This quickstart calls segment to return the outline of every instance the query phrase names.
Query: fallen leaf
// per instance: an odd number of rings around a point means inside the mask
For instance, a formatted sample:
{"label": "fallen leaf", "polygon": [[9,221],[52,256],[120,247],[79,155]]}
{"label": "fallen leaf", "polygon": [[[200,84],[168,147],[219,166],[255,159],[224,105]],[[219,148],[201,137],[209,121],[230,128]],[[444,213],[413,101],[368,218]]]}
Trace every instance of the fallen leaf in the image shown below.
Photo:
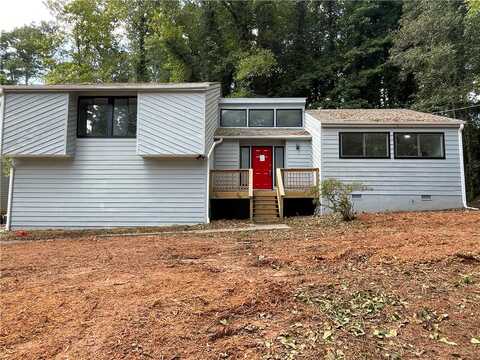
{"label": "fallen leaf", "polygon": [[473,344],[475,344],[480,345],[480,339],[478,338],[472,337],[470,342]]}
{"label": "fallen leaf", "polygon": [[322,338],[324,339],[322,340],[327,340],[333,335],[333,331],[329,330],[326,331],[325,330]]}
{"label": "fallen leaf", "polygon": [[443,337],[438,340],[441,342],[449,345],[456,346],[457,346],[457,343],[450,341],[445,337]]}

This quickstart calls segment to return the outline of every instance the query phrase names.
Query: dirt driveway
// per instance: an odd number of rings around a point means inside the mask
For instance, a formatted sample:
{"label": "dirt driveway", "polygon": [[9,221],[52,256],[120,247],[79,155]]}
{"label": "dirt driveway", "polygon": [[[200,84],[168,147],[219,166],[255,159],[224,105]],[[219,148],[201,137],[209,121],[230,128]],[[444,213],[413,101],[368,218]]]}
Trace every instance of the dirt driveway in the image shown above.
{"label": "dirt driveway", "polygon": [[96,238],[92,236],[72,240],[36,241],[1,246],[1,300],[0,359],[354,359],[480,359],[480,212],[462,212],[402,213],[383,215],[363,215],[355,223],[345,224],[329,219],[302,218],[291,222],[292,229],[279,231],[200,234],[169,234],[147,237]]}

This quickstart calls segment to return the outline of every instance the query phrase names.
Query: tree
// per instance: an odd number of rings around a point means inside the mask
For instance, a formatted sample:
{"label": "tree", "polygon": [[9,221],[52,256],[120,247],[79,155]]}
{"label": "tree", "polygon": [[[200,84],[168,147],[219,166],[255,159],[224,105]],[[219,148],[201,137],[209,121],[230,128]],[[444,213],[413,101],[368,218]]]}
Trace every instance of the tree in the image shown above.
{"label": "tree", "polygon": [[102,82],[127,81],[129,71],[127,52],[120,46],[121,35],[116,33],[120,15],[117,0],[73,0],[66,2],[62,0],[50,0],[49,6],[56,14],[58,20],[67,34],[67,44],[64,57],[59,60],[54,68],[46,77],[47,82],[53,83],[72,82]]}
{"label": "tree", "polygon": [[0,35],[0,80],[2,84],[16,84],[18,83],[29,84],[33,81],[39,81],[44,74],[52,67],[57,49],[63,40],[56,25],[49,23],[43,22],[39,25],[31,24],[13,30],[9,32],[2,32]]}

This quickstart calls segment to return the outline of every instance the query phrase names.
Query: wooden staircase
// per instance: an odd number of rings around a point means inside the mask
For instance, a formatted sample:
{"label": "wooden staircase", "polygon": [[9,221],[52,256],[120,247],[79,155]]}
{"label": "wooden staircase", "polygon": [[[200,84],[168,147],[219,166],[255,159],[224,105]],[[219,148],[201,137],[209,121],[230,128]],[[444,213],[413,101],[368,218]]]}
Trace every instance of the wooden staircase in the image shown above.
{"label": "wooden staircase", "polygon": [[279,214],[278,207],[277,194],[275,190],[254,190],[253,199],[253,220],[258,223],[270,223],[279,221]]}

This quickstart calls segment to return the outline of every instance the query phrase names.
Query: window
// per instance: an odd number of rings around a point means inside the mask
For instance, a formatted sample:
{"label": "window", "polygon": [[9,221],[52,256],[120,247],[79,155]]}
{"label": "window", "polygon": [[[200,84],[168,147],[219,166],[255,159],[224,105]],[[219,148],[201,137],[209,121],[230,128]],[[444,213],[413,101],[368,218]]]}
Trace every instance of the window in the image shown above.
{"label": "window", "polygon": [[249,169],[250,167],[250,147],[246,146],[242,146],[241,148],[240,146],[240,169]]}
{"label": "window", "polygon": [[276,127],[302,127],[303,110],[299,109],[278,109],[276,113]]}
{"label": "window", "polygon": [[284,147],[282,146],[275,146],[274,149],[274,180],[276,183],[276,169],[279,168],[284,168]]}
{"label": "window", "polygon": [[444,133],[395,133],[395,158],[404,159],[441,159],[445,158],[444,145]]}
{"label": "window", "polygon": [[381,132],[343,132],[339,134],[340,142],[340,158],[390,158],[390,148],[389,133]]}
{"label": "window", "polygon": [[249,111],[249,126],[252,127],[273,127],[274,125],[274,114],[273,110],[261,109],[252,109],[250,110]]}
{"label": "window", "polygon": [[136,135],[137,109],[137,101],[136,97],[79,97],[77,135],[80,137],[94,137],[103,138],[107,137],[134,138]]}
{"label": "window", "polygon": [[222,109],[221,112],[221,126],[224,127],[246,127],[247,125],[247,121],[246,110],[240,109]]}

